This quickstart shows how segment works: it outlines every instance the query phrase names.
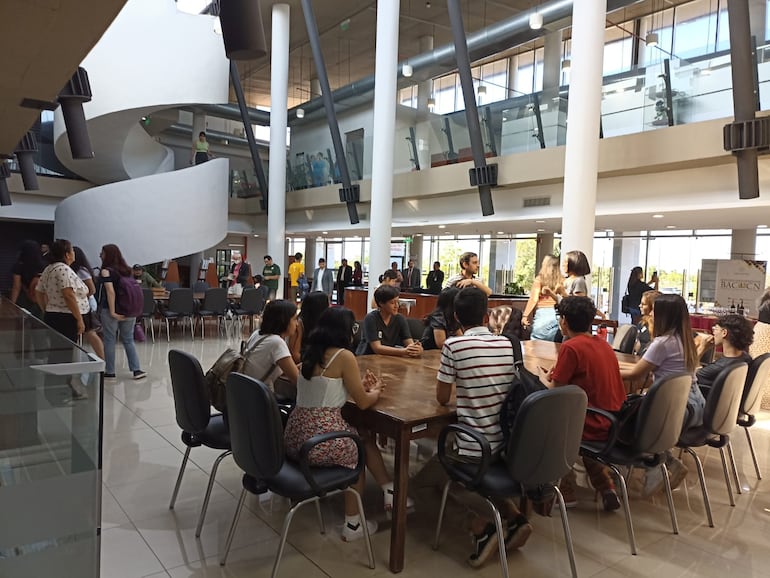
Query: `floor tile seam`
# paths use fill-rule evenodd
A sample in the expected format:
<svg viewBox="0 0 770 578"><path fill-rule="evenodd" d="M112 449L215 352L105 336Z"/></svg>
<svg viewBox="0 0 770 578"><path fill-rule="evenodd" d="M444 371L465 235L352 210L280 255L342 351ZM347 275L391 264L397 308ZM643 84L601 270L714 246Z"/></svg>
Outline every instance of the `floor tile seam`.
<svg viewBox="0 0 770 578"><path fill-rule="evenodd" d="M134 522L131 518L115 495L111 492L108 486L102 482L102 495L106 491L112 498L118 506L120 510L131 523L135 526ZM100 507L100 512L104 509ZM100 519L100 524L102 523ZM103 495L102 498L103 501Z"/></svg>

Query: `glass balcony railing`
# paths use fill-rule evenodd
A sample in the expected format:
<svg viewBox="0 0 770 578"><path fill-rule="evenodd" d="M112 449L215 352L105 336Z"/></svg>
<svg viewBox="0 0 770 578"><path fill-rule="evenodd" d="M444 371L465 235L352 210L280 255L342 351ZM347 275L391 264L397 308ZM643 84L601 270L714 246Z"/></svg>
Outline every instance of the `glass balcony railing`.
<svg viewBox="0 0 770 578"><path fill-rule="evenodd" d="M0 526L0 576L63 576L94 577L99 575L102 422L103 364L25 311L2 298L0 302L0 505L4 521ZM73 400L73 388L87 396Z"/></svg>

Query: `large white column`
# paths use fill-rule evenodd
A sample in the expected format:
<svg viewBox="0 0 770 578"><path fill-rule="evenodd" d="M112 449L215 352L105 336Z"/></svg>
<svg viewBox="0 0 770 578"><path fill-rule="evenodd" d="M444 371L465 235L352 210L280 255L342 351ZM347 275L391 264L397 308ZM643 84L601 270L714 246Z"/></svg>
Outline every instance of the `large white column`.
<svg viewBox="0 0 770 578"><path fill-rule="evenodd" d="M564 194L562 225L562 254L572 250L583 250L591 263L595 221L600 117L606 0L594 0L587 2L575 3L573 7L571 69L569 95L568 123L565 157Z"/></svg>
<svg viewBox="0 0 770 578"><path fill-rule="evenodd" d="M399 16L400 3L380 1L377 5L375 87L373 118L373 153L370 222L370 261L369 304L377 284L376 279L389 265L392 214L395 124L397 91L397 79Z"/></svg>
<svg viewBox="0 0 770 578"><path fill-rule="evenodd" d="M286 160L289 52L289 22L290 8L288 4L274 4L272 12L271 57L271 99L269 165L269 195L267 233L267 250L281 270L277 293L280 299L283 295L283 279L287 271L285 246L286 174L285 166Z"/></svg>

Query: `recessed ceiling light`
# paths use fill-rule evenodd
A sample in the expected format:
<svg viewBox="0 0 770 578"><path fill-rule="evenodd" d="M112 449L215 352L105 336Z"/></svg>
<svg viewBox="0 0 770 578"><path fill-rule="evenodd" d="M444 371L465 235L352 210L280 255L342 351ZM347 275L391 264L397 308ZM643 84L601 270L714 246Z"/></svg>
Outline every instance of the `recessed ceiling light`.
<svg viewBox="0 0 770 578"><path fill-rule="evenodd" d="M446 227L446 225L439 225L438 228L441 229L445 229Z"/></svg>
<svg viewBox="0 0 770 578"><path fill-rule="evenodd" d="M652 218L656 218L657 219L662 218L665 216L662 214L656 214L652 215Z"/></svg>
<svg viewBox="0 0 770 578"><path fill-rule="evenodd" d="M328 231L322 231L323 236L324 235L327 235L328 233Z"/></svg>
<svg viewBox="0 0 770 578"><path fill-rule="evenodd" d="M613 229L605 229L604 231L608 233L614 232L613 231Z"/></svg>
<svg viewBox="0 0 770 578"><path fill-rule="evenodd" d="M257 238L260 236L257 234L252 235L256 238Z"/></svg>
<svg viewBox="0 0 770 578"><path fill-rule="evenodd" d="M497 234L500 235L505 234L503 231L498 231Z"/></svg>
<svg viewBox="0 0 770 578"><path fill-rule="evenodd" d="M538 227L537 232L545 232L545 229L541 228L539 228Z"/></svg>
<svg viewBox="0 0 770 578"><path fill-rule="evenodd" d="M674 229L677 227L674 225L667 225L666 228L669 229Z"/></svg>
<svg viewBox="0 0 770 578"><path fill-rule="evenodd" d="M540 224L547 222L544 220L536 220L535 223Z"/></svg>

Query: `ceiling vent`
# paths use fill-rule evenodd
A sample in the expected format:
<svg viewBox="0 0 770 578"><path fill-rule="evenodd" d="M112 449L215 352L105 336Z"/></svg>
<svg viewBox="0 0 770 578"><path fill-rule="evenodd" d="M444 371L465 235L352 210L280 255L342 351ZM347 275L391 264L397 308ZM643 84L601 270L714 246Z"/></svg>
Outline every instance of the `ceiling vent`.
<svg viewBox="0 0 770 578"><path fill-rule="evenodd" d="M545 197L539 197L527 198L523 199L523 208L534 207L551 206L551 198L547 196Z"/></svg>

